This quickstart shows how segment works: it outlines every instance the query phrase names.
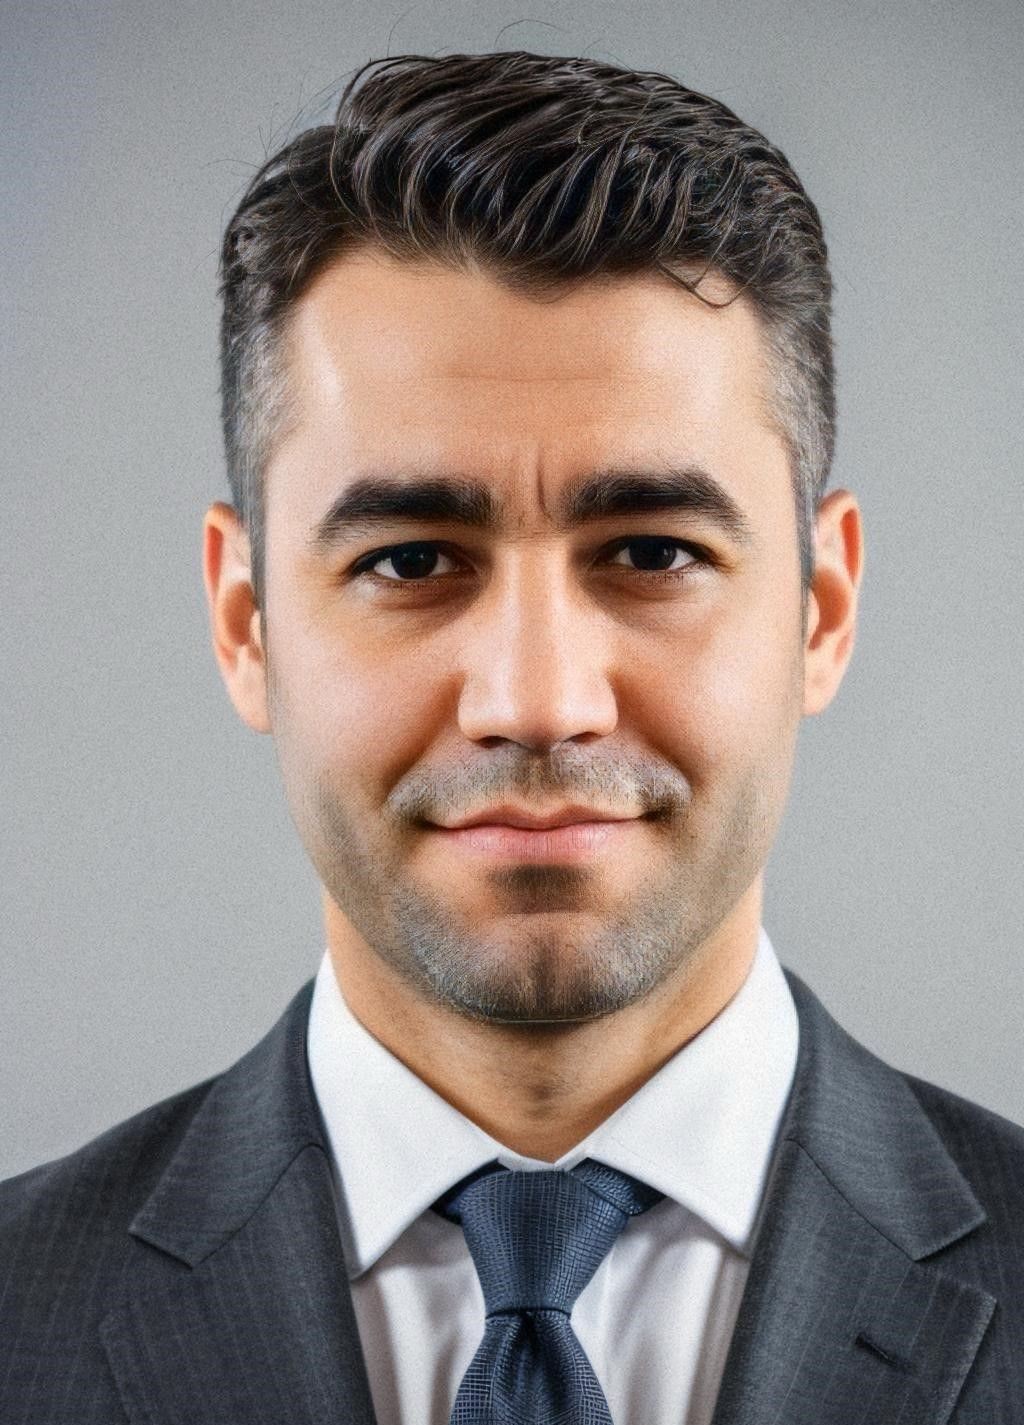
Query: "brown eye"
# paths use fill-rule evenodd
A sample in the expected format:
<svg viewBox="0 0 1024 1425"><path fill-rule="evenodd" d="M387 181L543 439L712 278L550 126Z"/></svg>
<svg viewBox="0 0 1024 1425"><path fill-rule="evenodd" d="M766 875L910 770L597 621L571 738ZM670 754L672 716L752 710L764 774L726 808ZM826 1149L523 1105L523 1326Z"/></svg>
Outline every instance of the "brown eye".
<svg viewBox="0 0 1024 1425"><path fill-rule="evenodd" d="M634 568L639 572L670 573L681 572L692 564L699 562L699 557L684 543L670 537L634 537L620 544L612 562L629 565L626 560L620 560L619 555L629 554ZM682 562L676 562L679 555L683 556Z"/></svg>
<svg viewBox="0 0 1024 1425"><path fill-rule="evenodd" d="M410 582L423 581L436 572L447 573L452 569L437 569L439 561L447 560L454 570L454 561L432 542L419 540L376 552L356 566L354 573L359 574L371 571L381 578L395 582ZM377 572L389 564L394 573Z"/></svg>
<svg viewBox="0 0 1024 1425"><path fill-rule="evenodd" d="M459 564L434 541L413 541L374 551L360 560L353 568L353 576L365 575L395 585L433 582L434 577L458 572ZM609 555L611 562L641 575L685 576L692 566L709 563L709 556L698 547L669 536L635 536L620 540Z"/></svg>

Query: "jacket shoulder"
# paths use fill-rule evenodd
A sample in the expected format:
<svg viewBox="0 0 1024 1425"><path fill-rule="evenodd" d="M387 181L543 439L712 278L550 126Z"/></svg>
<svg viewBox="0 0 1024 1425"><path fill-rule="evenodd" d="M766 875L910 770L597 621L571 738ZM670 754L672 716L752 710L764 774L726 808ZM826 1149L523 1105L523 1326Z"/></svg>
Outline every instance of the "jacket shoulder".
<svg viewBox="0 0 1024 1425"><path fill-rule="evenodd" d="M166 1098L119 1123L67 1155L0 1182L0 1419L30 1419L51 1425L67 1419L68 1402L79 1395L92 1403L82 1420L122 1418L100 1345L98 1322L121 1296L135 1240L127 1230L218 1076Z"/></svg>
<svg viewBox="0 0 1024 1425"><path fill-rule="evenodd" d="M18 1297L23 1308L30 1308L32 1296L51 1298L74 1280L117 1273L116 1261L129 1242L127 1227L153 1187L176 1146L218 1076L214 1076L142 1110L110 1128L72 1152L0 1182L0 1300Z"/></svg>
<svg viewBox="0 0 1024 1425"><path fill-rule="evenodd" d="M889 1233L917 1260L962 1261L969 1276L978 1265L989 1283L1001 1282L998 1262L993 1273L993 1255L1005 1250L1014 1261L1017 1280L1024 1284L1024 1128L951 1091L887 1063L843 1030L798 976L786 970L800 1022L800 1050L790 1112L791 1132L803 1145L813 1144L812 1157L863 1216Z"/></svg>
<svg viewBox="0 0 1024 1425"><path fill-rule="evenodd" d="M902 1074L959 1169L989 1213L997 1218L1007 1217L1024 1239L1024 1127L979 1104L932 1083L908 1074Z"/></svg>
<svg viewBox="0 0 1024 1425"><path fill-rule="evenodd" d="M1018 1419L1016 1412L1005 1413L1004 1392L1009 1388L1012 1398L1019 1406L1022 1351L1024 1344L1024 1128L1002 1116L939 1086L909 1075L903 1076L948 1152L984 1210L984 1220L962 1240L952 1243L930 1260L939 1273L970 1282L995 1296L995 1311L959 1403L957 1419L985 1421Z"/></svg>
<svg viewBox="0 0 1024 1425"><path fill-rule="evenodd" d="M128 1228L154 1194L188 1134L206 1118L206 1126L184 1171L199 1178L209 1167L208 1154L227 1138L219 1167L233 1166L231 1144L245 1148L266 1134L268 1122L277 1123L286 1140L306 1133L306 1123L296 1125L286 1096L287 1082L305 1061L305 1033L313 980L299 990L281 1017L261 1041L227 1069L166 1098L119 1123L71 1153L0 1183L0 1310L30 1288L56 1300L66 1286L67 1297L102 1282L107 1296L138 1242Z"/></svg>
<svg viewBox="0 0 1024 1425"><path fill-rule="evenodd" d="M34 1425L65 1425L69 1419L105 1422L124 1418L124 1407L103 1340L102 1323L131 1299L174 1288L177 1277L190 1271L191 1260L145 1234L145 1216L162 1192L163 1227L191 1235L203 1225L205 1210L220 1221L226 1204L243 1210L253 1196L273 1186L264 1179L314 1137L314 1110L305 1113L305 1035L312 980L300 990L269 1033L234 1064L120 1122L71 1153L0 1183L0 1421L32 1421ZM260 1161L268 1164L264 1174L251 1172Z"/></svg>

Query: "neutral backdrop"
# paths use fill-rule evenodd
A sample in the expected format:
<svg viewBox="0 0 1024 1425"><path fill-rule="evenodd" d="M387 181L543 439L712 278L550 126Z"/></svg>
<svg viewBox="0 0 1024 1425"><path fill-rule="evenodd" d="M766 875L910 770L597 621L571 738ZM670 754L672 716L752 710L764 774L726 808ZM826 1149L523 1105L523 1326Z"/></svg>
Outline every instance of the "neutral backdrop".
<svg viewBox="0 0 1024 1425"><path fill-rule="evenodd" d="M66 1152L122 1117L226 1066L263 1034L319 961L323 946L317 883L287 816L272 745L236 720L211 653L200 561L202 513L227 494L218 417L216 258L221 230L255 165L293 131L325 116L348 73L370 56L518 48L582 54L667 72L723 100L784 148L822 211L834 265L841 435L833 482L856 490L866 519L867 561L858 649L836 704L803 728L790 807L771 863L765 922L782 960L803 975L847 1028L892 1062L1024 1121L1021 1025L1024 979L1022 566L1024 10L1018 1L664 0L392 4L392 0L46 4L25 0L2 10L3 205L2 603L0 1176Z"/></svg>

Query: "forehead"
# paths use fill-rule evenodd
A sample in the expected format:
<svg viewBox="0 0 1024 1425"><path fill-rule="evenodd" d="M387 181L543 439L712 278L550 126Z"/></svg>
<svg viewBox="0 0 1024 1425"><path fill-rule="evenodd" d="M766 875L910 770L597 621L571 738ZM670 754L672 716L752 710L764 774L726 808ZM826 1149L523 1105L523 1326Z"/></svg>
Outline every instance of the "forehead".
<svg viewBox="0 0 1024 1425"><path fill-rule="evenodd" d="M406 262L366 249L335 260L298 300L289 324L286 356L293 420L272 468L302 466L300 483L277 474L268 480L268 504L274 504L274 483L306 509L366 469L442 468L491 482L510 497L545 485L608 466L678 467L682 462L739 473L787 458L768 404L768 380L760 321L744 297L713 308L658 273L577 282L550 298L511 290L480 269L453 270L432 262ZM725 280L712 278L700 288L716 304L734 295Z"/></svg>

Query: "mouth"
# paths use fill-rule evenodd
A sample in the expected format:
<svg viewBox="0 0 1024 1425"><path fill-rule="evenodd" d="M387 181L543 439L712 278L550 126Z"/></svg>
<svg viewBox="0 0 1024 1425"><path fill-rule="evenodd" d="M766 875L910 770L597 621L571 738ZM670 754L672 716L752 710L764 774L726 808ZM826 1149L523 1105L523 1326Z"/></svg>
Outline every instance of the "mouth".
<svg viewBox="0 0 1024 1425"><path fill-rule="evenodd" d="M577 821L566 825L533 829L499 823L481 823L457 828L431 827L454 853L493 859L510 859L522 862L567 864L587 860L622 846L624 838L635 834L637 827L647 818L635 817L616 820Z"/></svg>

